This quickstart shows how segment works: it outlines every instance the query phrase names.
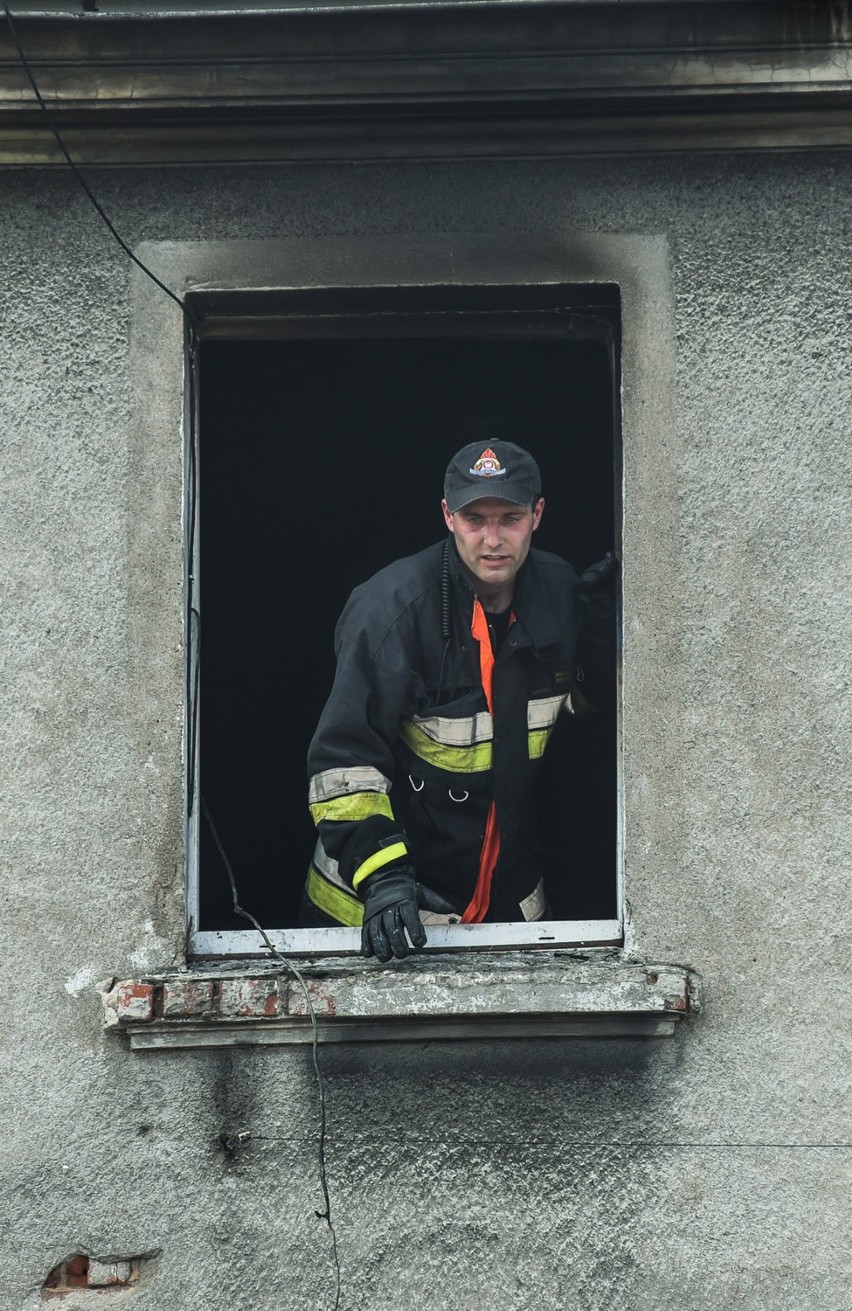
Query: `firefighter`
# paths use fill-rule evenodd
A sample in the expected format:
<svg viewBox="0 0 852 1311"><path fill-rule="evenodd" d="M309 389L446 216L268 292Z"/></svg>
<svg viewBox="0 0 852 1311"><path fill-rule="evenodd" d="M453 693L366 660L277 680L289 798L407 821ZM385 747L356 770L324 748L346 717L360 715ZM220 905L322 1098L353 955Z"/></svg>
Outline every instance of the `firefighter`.
<svg viewBox="0 0 852 1311"><path fill-rule="evenodd" d="M444 541L389 565L353 591L335 628L336 675L308 752L309 804L319 834L298 917L300 926L362 925L361 953L386 961L424 946L428 923L467 923L542 919L547 911L533 791L537 769L559 714L573 711L578 678L604 696L614 668L614 554L578 576L560 557L530 547L545 507L537 463L527 451L508 441L468 444L453 457L446 470L442 510L448 533Z"/></svg>

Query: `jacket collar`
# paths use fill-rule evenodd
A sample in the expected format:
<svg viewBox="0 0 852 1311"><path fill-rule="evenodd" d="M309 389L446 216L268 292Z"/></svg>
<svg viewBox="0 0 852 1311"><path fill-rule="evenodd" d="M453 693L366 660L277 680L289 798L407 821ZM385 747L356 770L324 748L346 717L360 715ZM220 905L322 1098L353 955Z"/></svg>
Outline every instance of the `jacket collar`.
<svg viewBox="0 0 852 1311"><path fill-rule="evenodd" d="M542 591L534 554L531 550L516 578L512 607L516 618L514 627L520 645L530 645L540 650L558 643L561 637L555 615L547 603ZM475 593L469 572L460 559L453 535L448 533L450 573L454 583L456 594L463 606L464 613L470 619Z"/></svg>

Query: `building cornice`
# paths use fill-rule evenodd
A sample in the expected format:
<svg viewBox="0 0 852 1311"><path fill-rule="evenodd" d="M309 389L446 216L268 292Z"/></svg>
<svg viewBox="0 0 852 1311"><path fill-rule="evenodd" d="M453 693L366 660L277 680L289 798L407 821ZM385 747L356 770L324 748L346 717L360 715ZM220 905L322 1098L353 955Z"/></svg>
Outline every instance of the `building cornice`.
<svg viewBox="0 0 852 1311"><path fill-rule="evenodd" d="M429 3L283 4L148 6L129 0L85 0L98 11L84 10L82 3L40 4L12 3L17 33L49 112L77 160L101 164L272 162L292 160L506 157L647 151L848 147L852 142L852 13L845 4L704 0L534 3L530 0L433 0ZM62 161L5 22L0 25L0 164L48 164Z"/></svg>

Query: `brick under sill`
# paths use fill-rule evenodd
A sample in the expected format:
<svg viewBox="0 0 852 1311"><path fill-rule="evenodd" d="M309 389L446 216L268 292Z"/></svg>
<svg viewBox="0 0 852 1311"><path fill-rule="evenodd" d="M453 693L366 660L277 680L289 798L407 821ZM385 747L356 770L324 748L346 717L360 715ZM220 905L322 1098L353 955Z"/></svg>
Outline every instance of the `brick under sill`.
<svg viewBox="0 0 852 1311"><path fill-rule="evenodd" d="M313 1041L313 1025L306 997L308 993L320 1042L580 1036L668 1037L698 1006L698 978L685 966L625 960L617 950L597 953L557 950L418 956L384 966L356 956L294 961L301 979L280 962L210 965L111 981L101 986L107 1027L126 1033L133 1049L161 1049L241 1045L306 1043Z"/></svg>

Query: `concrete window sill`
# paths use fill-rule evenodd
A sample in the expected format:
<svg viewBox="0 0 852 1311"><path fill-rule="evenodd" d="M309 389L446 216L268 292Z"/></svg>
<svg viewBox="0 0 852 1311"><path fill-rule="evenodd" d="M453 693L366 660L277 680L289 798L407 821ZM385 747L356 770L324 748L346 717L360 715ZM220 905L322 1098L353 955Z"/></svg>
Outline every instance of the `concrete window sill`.
<svg viewBox="0 0 852 1311"><path fill-rule="evenodd" d="M311 1000L320 1042L571 1036L669 1037L697 1006L697 977L685 966L625 961L618 952L582 953L558 950L442 956L426 954L384 966L358 957L314 959L296 964ZM232 964L112 981L102 986L106 1026L126 1033L133 1049L148 1049L312 1042L314 1030L301 981L279 962L265 966L253 961L239 968Z"/></svg>

